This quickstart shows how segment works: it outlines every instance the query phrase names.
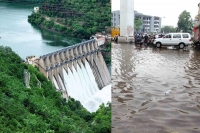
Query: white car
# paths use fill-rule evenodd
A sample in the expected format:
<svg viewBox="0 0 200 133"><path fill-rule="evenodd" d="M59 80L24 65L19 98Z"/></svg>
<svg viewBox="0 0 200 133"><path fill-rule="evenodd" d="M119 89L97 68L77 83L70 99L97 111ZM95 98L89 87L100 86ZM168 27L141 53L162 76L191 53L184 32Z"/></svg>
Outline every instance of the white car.
<svg viewBox="0 0 200 133"><path fill-rule="evenodd" d="M163 38L159 38L154 40L153 44L157 46L156 47L160 48L162 46L179 46L180 49L183 49L186 45L190 45L192 43L190 34L188 33L170 33L166 34Z"/></svg>

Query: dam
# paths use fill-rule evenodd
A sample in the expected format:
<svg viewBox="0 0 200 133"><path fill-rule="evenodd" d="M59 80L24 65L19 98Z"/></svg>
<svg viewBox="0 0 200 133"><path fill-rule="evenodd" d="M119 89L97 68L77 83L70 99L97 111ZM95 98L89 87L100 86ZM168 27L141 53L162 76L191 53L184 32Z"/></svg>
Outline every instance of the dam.
<svg viewBox="0 0 200 133"><path fill-rule="evenodd" d="M86 101L98 91L102 89L102 88L111 84L111 77L102 55L98 45L100 40L102 43L102 39L98 40L96 39L92 39L87 41L76 44L72 46L66 47L62 49L43 55L38 58L32 57L27 58L27 62L39 68L40 72L41 72L53 83L57 90L61 92L63 97L64 98L68 99L69 96L75 98L73 99L79 100L82 104Z"/></svg>

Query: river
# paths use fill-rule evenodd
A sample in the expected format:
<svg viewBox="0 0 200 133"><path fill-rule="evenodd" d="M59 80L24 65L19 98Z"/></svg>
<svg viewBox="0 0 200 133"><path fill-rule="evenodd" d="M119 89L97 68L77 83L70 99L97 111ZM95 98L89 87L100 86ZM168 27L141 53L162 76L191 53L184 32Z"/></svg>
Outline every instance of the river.
<svg viewBox="0 0 200 133"><path fill-rule="evenodd" d="M33 26L29 23L28 22L28 15L32 14L33 8L33 7L38 5L34 4L14 4L2 2L0 2L0 45L8 46L12 48L12 50L16 52L22 59L26 59L27 56L34 55L37 57L60 49L64 47L62 46L67 46L75 44L81 42L81 39L80 39L73 37L69 37L43 29ZM109 97L105 97L106 93L106 96L111 95L110 90L111 92L111 85L110 87L106 87L93 96L88 101L88 103L93 103L93 105L96 104L95 107L92 107L88 104L87 103L88 110L92 112L97 110L101 100L102 103L106 103L106 101L111 101L111 96Z"/></svg>
<svg viewBox="0 0 200 133"><path fill-rule="evenodd" d="M188 51L178 50L171 50L164 48L156 48L144 46L140 47L136 47L135 44L119 44L113 43L112 46L112 133L170 133L174 132L179 133L199 133L200 131L199 124L200 126L200 53L192 50ZM171 93L164 95L170 89Z"/></svg>
<svg viewBox="0 0 200 133"><path fill-rule="evenodd" d="M51 32L47 30L32 26L27 20L28 16L32 13L34 5L26 4L25 5L21 4L8 4L0 2L0 37L1 37L0 41L0 45L8 46L12 48L21 58L25 59L27 56L34 55L37 57L44 54L63 48L63 46L66 46L74 44L75 44L82 41L81 40L76 38L68 37L64 36L61 34Z"/></svg>

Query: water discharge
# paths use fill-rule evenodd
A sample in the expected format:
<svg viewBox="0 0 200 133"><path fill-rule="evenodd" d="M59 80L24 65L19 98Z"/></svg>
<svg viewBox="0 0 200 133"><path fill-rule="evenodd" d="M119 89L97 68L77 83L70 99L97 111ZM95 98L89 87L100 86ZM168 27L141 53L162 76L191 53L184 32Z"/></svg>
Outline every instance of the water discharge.
<svg viewBox="0 0 200 133"><path fill-rule="evenodd" d="M192 50L188 51L178 50L169 50L165 48L155 48L146 46L136 47L135 44L117 44L113 43L112 46L112 128L112 133L169 133L173 132L186 133L200 133L200 66L200 53ZM172 90L169 94L165 95L168 90Z"/></svg>
<svg viewBox="0 0 200 133"><path fill-rule="evenodd" d="M87 101L84 102L83 105L87 110L91 112L95 112L103 102L105 105L109 102L111 102L111 85L112 84L108 85L103 88L102 89L102 90L97 91L94 95L88 98Z"/></svg>
<svg viewBox="0 0 200 133"><path fill-rule="evenodd" d="M53 81L55 86L58 91L59 89L59 87L56 80L54 76L53 77Z"/></svg>
<svg viewBox="0 0 200 133"><path fill-rule="evenodd" d="M81 103L88 111L93 112L97 110L100 104L105 103L105 104L109 101L110 103L111 99L111 85L105 87L101 90L99 89L92 71L88 62L86 61L85 60L85 65L81 64L83 63L77 64L77 69L72 65L71 69L70 70L69 68L67 73L63 67L63 69L64 81L66 89L67 89L68 95L75 99L80 101ZM55 87L57 84L56 82Z"/></svg>
<svg viewBox="0 0 200 133"><path fill-rule="evenodd" d="M85 65L85 67L89 76L90 82L92 86L93 95L96 91L100 90L99 89L98 86L95 80L95 78L93 74L92 69L90 67L88 62L86 60Z"/></svg>
<svg viewBox="0 0 200 133"><path fill-rule="evenodd" d="M73 82L74 81L75 88L73 88L74 91L75 89L77 93L76 94L77 100L79 100L82 104L84 101L84 99L82 97L83 94L80 92L86 88L83 88L83 86L81 86L81 81L82 83L81 79L80 79L78 74L75 68L72 66L72 71L74 78Z"/></svg>
<svg viewBox="0 0 200 133"><path fill-rule="evenodd" d="M64 88L64 85L60 76L61 75L58 75L59 81L61 84L62 88ZM62 91L64 91L63 89Z"/></svg>
<svg viewBox="0 0 200 133"><path fill-rule="evenodd" d="M82 87L81 91L82 89L81 93L83 97L83 99L85 99L89 96L87 94L89 93L87 91L83 91L83 89L85 89L87 87L85 83L86 83L86 81L83 75L81 67L82 68L85 67L80 64L82 66L80 67L81 66L77 65L77 72L80 78L80 82Z"/></svg>

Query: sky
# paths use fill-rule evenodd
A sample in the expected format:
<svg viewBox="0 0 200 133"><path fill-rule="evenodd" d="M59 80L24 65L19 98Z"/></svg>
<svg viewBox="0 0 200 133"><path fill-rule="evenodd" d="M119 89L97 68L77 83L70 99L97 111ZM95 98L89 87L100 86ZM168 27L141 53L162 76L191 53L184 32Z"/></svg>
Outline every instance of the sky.
<svg viewBox="0 0 200 133"><path fill-rule="evenodd" d="M161 26L169 25L172 26L176 27L177 25L179 15L185 10L188 12L189 12L193 20L198 13L198 3L200 3L200 1L198 0L134 0L134 10L144 14L154 16L158 16L162 18ZM112 6L111 4L112 11L119 10L120 10L120 0L112 0Z"/></svg>

